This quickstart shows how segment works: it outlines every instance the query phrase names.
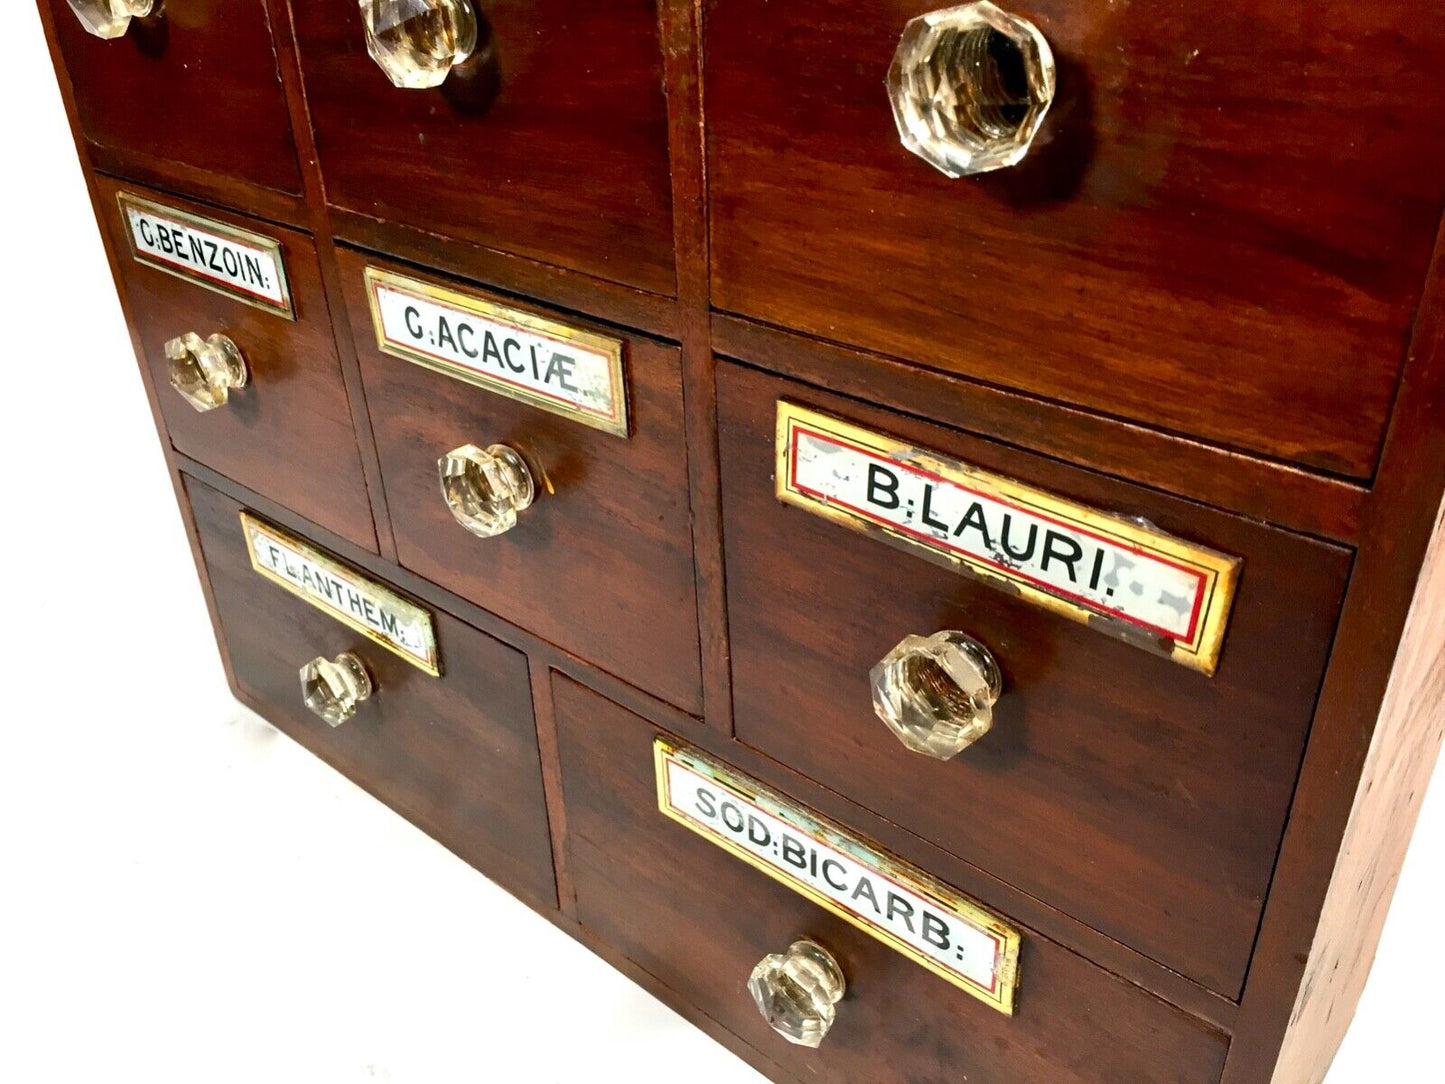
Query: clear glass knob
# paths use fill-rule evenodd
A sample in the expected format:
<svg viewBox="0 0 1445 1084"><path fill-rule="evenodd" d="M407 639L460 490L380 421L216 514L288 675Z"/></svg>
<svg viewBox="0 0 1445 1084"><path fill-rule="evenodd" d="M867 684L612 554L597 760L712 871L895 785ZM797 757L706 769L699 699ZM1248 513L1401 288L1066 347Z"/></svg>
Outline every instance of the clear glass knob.
<svg viewBox="0 0 1445 1084"><path fill-rule="evenodd" d="M531 473L520 455L507 445L495 444L485 449L469 444L453 450L438 460L438 473L443 496L456 521L477 537L490 538L504 533L516 526L518 514L534 502L536 490Z"/></svg>
<svg viewBox="0 0 1445 1084"><path fill-rule="evenodd" d="M941 760L949 760L983 737L993 725L992 709L1003 691L1000 669L988 649L962 632L942 631L927 637L908 635L869 672L875 712L908 749Z"/></svg>
<svg viewBox="0 0 1445 1084"><path fill-rule="evenodd" d="M984 0L917 16L906 25L886 80L902 145L950 177L978 174L1017 164L1027 153L1054 98L1057 73L1051 48L1034 25Z"/></svg>
<svg viewBox="0 0 1445 1084"><path fill-rule="evenodd" d="M165 347L170 385L198 412L207 412L227 405L230 391L246 386L248 378L247 367L239 349L229 337L218 333L204 340L194 333L188 333L166 342Z"/></svg>
<svg viewBox="0 0 1445 1084"><path fill-rule="evenodd" d="M395 86L406 89L426 89L438 86L446 79L452 68L466 60L476 47L478 36L477 18L469 0L359 0L365 28L368 52Z"/></svg>
<svg viewBox="0 0 1445 1084"><path fill-rule="evenodd" d="M300 675L303 696L306 707L332 727L338 727L355 716L359 704L368 699L374 691L374 685L361 659L349 651L331 660L319 656L301 668Z"/></svg>
<svg viewBox="0 0 1445 1084"><path fill-rule="evenodd" d="M110 40L121 37L128 31L132 18L149 16L156 5L155 0L67 0L70 7L87 32L99 38Z"/></svg>
<svg viewBox="0 0 1445 1084"><path fill-rule="evenodd" d="M761 1015L776 1032L792 1043L811 1048L818 1048L834 1023L837 1004L846 993L846 981L840 966L832 954L815 942L805 939L794 943L784 954L766 956L754 969L748 981L748 989Z"/></svg>

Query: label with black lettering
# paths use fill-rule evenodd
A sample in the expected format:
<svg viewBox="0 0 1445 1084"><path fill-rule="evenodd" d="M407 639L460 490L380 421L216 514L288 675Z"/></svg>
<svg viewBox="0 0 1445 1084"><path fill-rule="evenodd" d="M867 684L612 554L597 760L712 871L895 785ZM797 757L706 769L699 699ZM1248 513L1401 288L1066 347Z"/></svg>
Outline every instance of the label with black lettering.
<svg viewBox="0 0 1445 1084"><path fill-rule="evenodd" d="M884 853L866 841L704 755L657 738L654 749L661 812L1001 1012L1013 1015L1021 937L1014 928L927 874Z"/></svg>
<svg viewBox="0 0 1445 1084"><path fill-rule="evenodd" d="M239 517L253 568L259 574L435 677L441 674L432 614L350 567L284 531L243 511Z"/></svg>
<svg viewBox="0 0 1445 1084"><path fill-rule="evenodd" d="M294 320L295 314L279 241L171 208L122 192L117 197L134 259L149 266Z"/></svg>
<svg viewBox="0 0 1445 1084"><path fill-rule="evenodd" d="M1170 535L1141 520L1128 519L1079 504L938 454L785 402L777 404L777 494L779 499L995 584L1031 602L1211 675L1216 669L1242 561Z"/></svg>
<svg viewBox="0 0 1445 1084"><path fill-rule="evenodd" d="M370 267L364 273L380 351L623 437L628 437L628 414L622 362L623 341L561 324L537 315Z"/></svg>

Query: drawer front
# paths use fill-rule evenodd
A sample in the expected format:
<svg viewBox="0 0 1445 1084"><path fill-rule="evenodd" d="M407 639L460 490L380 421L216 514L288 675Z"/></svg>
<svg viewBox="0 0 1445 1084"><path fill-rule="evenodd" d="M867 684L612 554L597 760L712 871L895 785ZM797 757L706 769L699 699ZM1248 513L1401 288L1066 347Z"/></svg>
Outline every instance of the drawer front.
<svg viewBox="0 0 1445 1084"><path fill-rule="evenodd" d="M756 0L708 0L705 50L715 305L769 322L1229 445L1364 478L1375 462L1445 195L1445 147L1423 135L1445 126L1445 28L1420 0L1361 5L1340 0L1298 8L1239 0L1206 6L1151 0L1119 5L1033 0L1001 5L1033 22L1053 48L1058 91L1040 134L1020 165L953 180L902 148L885 81L906 23L945 4L900 0L862 4L835 0L803 6Z"/></svg>
<svg viewBox="0 0 1445 1084"><path fill-rule="evenodd" d="M664 295L674 293L670 181L657 11L650 0L529 0L519 3L469 5L478 15L478 43L471 57L431 90L397 88L368 54L364 25L356 0L312 0L292 6L303 71L329 201L344 211L511 253Z"/></svg>
<svg viewBox="0 0 1445 1084"><path fill-rule="evenodd" d="M87 141L97 148L139 155L165 172L165 164L216 173L293 195L303 191L266 0L157 0L158 16L133 20L124 36L107 41L88 32L65 0L44 0L52 10L58 41L74 89L79 123Z"/></svg>
<svg viewBox="0 0 1445 1084"><path fill-rule="evenodd" d="M266 223L260 223L98 177L105 228L119 265L134 328L175 449L262 493L351 542L375 550L376 539L348 397L345 390L315 247L307 236ZM133 248L132 229L117 194L143 199L163 211L178 211L208 222L238 228L278 242L296 320L213 287L212 280L192 274L197 262L163 271L164 259L142 262ZM189 333L205 340L218 333L230 339L241 353L247 375L243 386L231 392L224 406L200 412L171 386L167 344ZM189 236L177 244L182 255L192 254ZM201 241L201 260L216 258Z"/></svg>
<svg viewBox="0 0 1445 1084"><path fill-rule="evenodd" d="M568 821L568 863L576 888L579 919L587 929L798 1079L854 1084L955 1081L1144 1084L1218 1081L1226 1049L1225 1037L1037 935L1023 930L1020 992L1013 1017L1003 1015L659 813L653 763L654 727L565 677L554 676L554 692ZM838 959L848 986L832 1028L815 1051L790 1045L767 1027L745 987L754 965L803 937L814 939Z"/></svg>
<svg viewBox="0 0 1445 1084"><path fill-rule="evenodd" d="M622 368L631 434L624 437L380 351L365 281L367 267L388 269L420 282L411 272L349 251L340 252L341 268L400 564L691 713L701 711L700 649L692 552L679 350L638 337L594 328L622 343ZM517 516L515 527L495 537L477 538L456 522L439 486L438 458L468 443L485 449L499 442L519 452L536 484L536 501ZM483 291L450 284L470 298L484 299ZM591 328L581 321L552 317L572 328Z"/></svg>
<svg viewBox="0 0 1445 1084"><path fill-rule="evenodd" d="M1234 996L1241 986L1280 840L1349 564L1341 550L726 363L719 370L723 504L737 739L1218 993ZM1099 510L1146 519L1170 534L1243 560L1217 672L1211 677L976 579L967 577L777 499L774 486L775 421L779 399L797 403ZM960 630L992 651L1003 678L990 732L949 761L905 749L874 712L869 673L905 636Z"/></svg>
<svg viewBox="0 0 1445 1084"><path fill-rule="evenodd" d="M285 732L497 882L537 906L555 907L555 887L526 657L520 653L432 609L441 677L435 677L265 578L252 568L237 502L188 477L186 484L226 646L242 697ZM333 658L346 651L360 658L376 688L350 719L334 729L304 707L299 676L300 667L317 657Z"/></svg>

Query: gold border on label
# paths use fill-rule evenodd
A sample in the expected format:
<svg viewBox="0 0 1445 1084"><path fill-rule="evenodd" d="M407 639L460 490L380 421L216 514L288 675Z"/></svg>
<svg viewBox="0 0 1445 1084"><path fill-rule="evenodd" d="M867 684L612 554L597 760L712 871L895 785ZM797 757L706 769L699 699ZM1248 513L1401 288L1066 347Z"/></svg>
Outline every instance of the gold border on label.
<svg viewBox="0 0 1445 1084"><path fill-rule="evenodd" d="M630 436L629 412L623 362L624 340L570 327L534 313L513 308L370 266L363 272L378 350L444 375L626 439ZM560 399L547 396L487 374L416 350L387 338L376 290L381 285L487 321L512 327L520 331L576 344L589 351L607 356L613 409L611 414L590 411Z"/></svg>
<svg viewBox="0 0 1445 1084"><path fill-rule="evenodd" d="M434 677L441 677L441 672L434 617L431 612L411 602L389 588L286 531L243 510L239 518L253 570L286 591ZM413 621L424 624L428 634L429 648L425 661L410 653L382 634L340 611L324 605L288 581L262 566L257 558L252 535L252 527L275 537L277 541L304 554L308 559L342 577L357 582Z"/></svg>
<svg viewBox="0 0 1445 1084"><path fill-rule="evenodd" d="M126 237L132 258L138 263L235 300L292 321L297 320L281 243L274 239L160 204L120 190L116 196ZM272 257L277 271L283 302L278 304L217 281L199 273L190 272L142 253L138 248L127 210L128 206L161 217L170 218L193 228L225 237L237 243L262 250Z"/></svg>
<svg viewBox="0 0 1445 1084"><path fill-rule="evenodd" d="M659 809L664 815L882 943L1004 1015L1013 1016L1019 977L1020 931L969 899L913 866L890 855L828 819L784 797L706 755L661 737L654 739L654 758ZM1003 948L996 966L997 990L990 992L807 885L674 810L669 803L667 766L670 760L706 776L718 786L782 819L824 844L836 847L873 871L936 903L938 907L1001 942Z"/></svg>
<svg viewBox="0 0 1445 1084"><path fill-rule="evenodd" d="M966 573L993 584L1006 584L1008 590L1043 608L1098 629L1208 675L1216 672L1243 560L1186 541L1145 524L1084 506L1010 479L780 399L777 405L776 440L776 494L779 500L924 557L951 570ZM913 467L1006 503L1021 505L1118 545L1198 574L1202 580L1202 600L1192 642L1175 639L1162 629L1156 632L1122 614L1061 596L1032 580L896 530L894 526L806 494L793 487L790 460L794 431L800 426L860 447L904 468Z"/></svg>

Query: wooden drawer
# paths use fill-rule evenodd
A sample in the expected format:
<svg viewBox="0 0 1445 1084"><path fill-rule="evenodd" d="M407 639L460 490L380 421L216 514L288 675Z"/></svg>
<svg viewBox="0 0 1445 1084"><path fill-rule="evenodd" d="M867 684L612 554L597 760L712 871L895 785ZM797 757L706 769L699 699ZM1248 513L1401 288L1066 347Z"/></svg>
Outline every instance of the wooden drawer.
<svg viewBox="0 0 1445 1084"><path fill-rule="evenodd" d="M946 3L896 0L798 5L756 0L711 0L704 6L713 302L722 309L1101 412L1357 477L1373 473L1445 195L1445 146L1424 134L1445 128L1445 84L1435 76L1445 51L1445 28L1422 0L1392 0L1367 6L1332 0L1309 9L1243 1L1204 6L1154 0L1118 5L1032 0L1002 6L1036 23L1056 54L1058 95L1042 132L1022 165L953 181L901 147L884 81L906 22Z"/></svg>
<svg viewBox="0 0 1445 1084"><path fill-rule="evenodd" d="M51 8L58 43L73 85L80 128L97 155L97 165L123 172L135 161L168 177L190 180L193 171L224 176L297 196L303 190L266 0L165 0L158 15L134 21L121 39L105 40L87 33L65 0L41 0Z"/></svg>
<svg viewBox="0 0 1445 1084"><path fill-rule="evenodd" d="M554 693L568 822L568 864L576 889L578 918L585 928L798 1079L860 1084L888 1081L947 1081L1148 1084L1166 1080L1201 1084L1218 1080L1227 1046L1226 1037L1041 937L1024 930L1016 1016L1003 1016L659 813L652 744L659 733L650 724L568 679L554 675ZM751 970L765 955L782 952L799 937L815 938L837 957L848 981L848 994L837 1008L837 1021L817 1051L789 1045L762 1021L745 988Z"/></svg>
<svg viewBox="0 0 1445 1084"><path fill-rule="evenodd" d="M442 237L500 250L669 296L675 289L665 100L655 4L647 0L530 0L520 3L472 5L482 15L478 49L436 89L396 88L369 56L356 0L314 0L292 6L304 79L329 201L352 216L339 222L340 234L367 243L370 223L408 226Z"/></svg>
<svg viewBox="0 0 1445 1084"><path fill-rule="evenodd" d="M744 368L723 363L718 377L724 525L737 739L1145 955L1228 997L1239 994L1288 811L1349 565L1346 551ZM1243 560L1218 671L1209 676L777 499L774 479L775 419L782 398L1106 512L1146 519L1168 533ZM874 714L868 673L905 635L959 629L986 645L998 660L1004 682L991 733L948 762L907 751Z"/></svg>
<svg viewBox="0 0 1445 1084"><path fill-rule="evenodd" d="M174 448L357 544L375 551L377 544L347 393L343 381L315 247L306 235L98 177L105 231L115 253L128 300L133 333L140 342ZM159 207L264 236L279 243L296 319L246 301L239 294L219 292L193 274L197 260L213 259L204 246L197 257L187 239L180 243L181 264L169 262L164 253L148 264L137 258L126 211L116 198L121 194L141 198ZM169 385L166 343L189 332L204 338L220 332L237 344L247 367L247 381L223 407L199 413Z"/></svg>
<svg viewBox="0 0 1445 1084"><path fill-rule="evenodd" d="M185 479L237 694L281 729L494 880L538 907L554 908L556 893L526 657L520 653L433 609L441 677L434 677L254 571L240 520L242 505L192 479ZM311 659L350 651L362 659L376 689L352 719L333 729L303 706L298 673Z"/></svg>
<svg viewBox="0 0 1445 1084"><path fill-rule="evenodd" d="M677 348L569 318L553 317L570 327L597 330L621 340L631 434L617 435L380 352L366 285L366 267L412 275L411 271L343 249L339 258L400 564L687 711L701 712L700 648L692 551L679 353ZM538 497L508 533L482 540L456 523L439 489L438 458L462 445L488 446L501 442L521 453L537 483ZM451 283L471 298L499 300L481 291Z"/></svg>

